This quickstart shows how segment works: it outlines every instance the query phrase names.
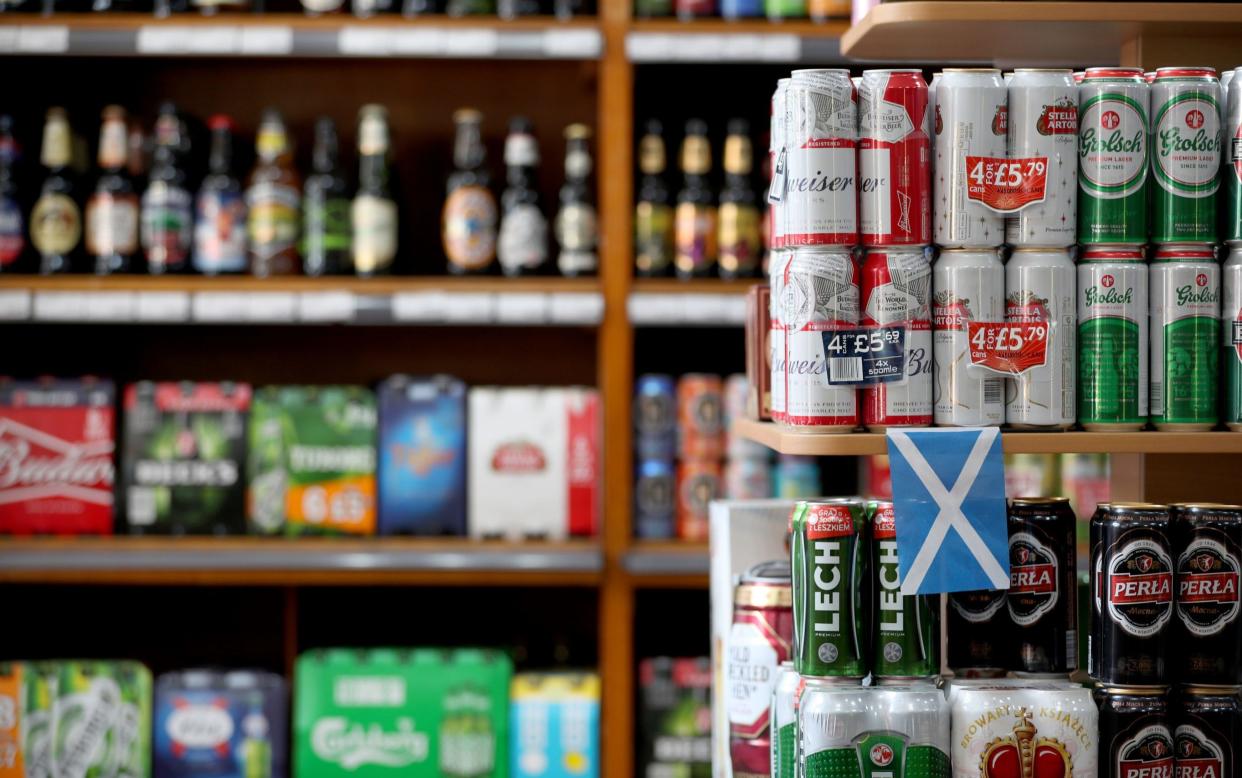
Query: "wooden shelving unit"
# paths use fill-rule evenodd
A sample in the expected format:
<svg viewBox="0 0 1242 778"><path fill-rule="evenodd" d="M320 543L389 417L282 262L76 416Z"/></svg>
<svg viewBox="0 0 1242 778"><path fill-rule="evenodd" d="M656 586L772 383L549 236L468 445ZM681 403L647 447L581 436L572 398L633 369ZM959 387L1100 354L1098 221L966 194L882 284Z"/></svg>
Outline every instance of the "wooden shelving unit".
<svg viewBox="0 0 1242 778"><path fill-rule="evenodd" d="M686 23L674 20L635 20L625 38L626 56L634 63L804 63L827 64L843 61L838 40L848 28L848 21L811 22L804 20L773 23L765 20L731 20L711 19Z"/></svg>

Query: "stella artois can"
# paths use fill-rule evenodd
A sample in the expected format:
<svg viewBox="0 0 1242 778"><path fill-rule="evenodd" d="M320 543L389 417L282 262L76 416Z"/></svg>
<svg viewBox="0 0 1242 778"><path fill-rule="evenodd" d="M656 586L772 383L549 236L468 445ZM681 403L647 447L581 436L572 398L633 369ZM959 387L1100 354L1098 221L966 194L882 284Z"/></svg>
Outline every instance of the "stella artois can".
<svg viewBox="0 0 1242 778"><path fill-rule="evenodd" d="M1146 425L1148 412L1148 271L1141 249L1124 247L1089 247L1080 256L1077 270L1078 350L1078 419L1088 431L1138 431Z"/></svg>
<svg viewBox="0 0 1242 778"><path fill-rule="evenodd" d="M1232 431L1242 431L1242 246L1231 246L1222 270L1223 305L1222 316L1222 368L1224 376L1224 396L1222 404L1224 421Z"/></svg>
<svg viewBox="0 0 1242 778"><path fill-rule="evenodd" d="M858 242L856 153L858 134L856 92L846 69L795 70L785 93L787 122L784 131L784 165L777 185L779 201L785 214L782 245L794 246L824 245L853 246Z"/></svg>
<svg viewBox="0 0 1242 778"><path fill-rule="evenodd" d="M1149 89L1140 68L1089 68L1079 87L1079 170L1078 239L1085 244L1109 244L1144 245L1147 241L1147 197Z"/></svg>
<svg viewBox="0 0 1242 778"><path fill-rule="evenodd" d="M1008 156L1015 159L1042 158L1045 162L1046 187L1043 200L1029 205L1006 219L1006 243L1016 247L1041 247L1062 248L1074 244L1076 237L1077 176L1078 90L1069 69L1030 69L1017 69L1008 86Z"/></svg>
<svg viewBox="0 0 1242 778"><path fill-rule="evenodd" d="M1099 750L1100 762L1108 767L1107 778L1171 778L1174 774L1173 740L1169 724L1167 689L1156 687L1101 686L1094 693L1099 712L1100 745Z"/></svg>
<svg viewBox="0 0 1242 778"><path fill-rule="evenodd" d="M1054 683L1035 683L1025 688L1000 686L963 688L955 692L952 704L952 761L954 778L1042 778L1047 775L1068 778L1097 778L1098 712L1090 690L1086 688L1070 688Z"/></svg>
<svg viewBox="0 0 1242 778"><path fill-rule="evenodd" d="M783 397L785 407L779 419L786 425L829 432L849 432L859 425L858 393L853 384L829 384L823 339L825 331L857 327L860 315L858 278L853 260L848 251L826 248L801 248L783 255L783 266L773 265L771 293L774 305L778 306L784 351L773 355L773 395Z"/></svg>
<svg viewBox="0 0 1242 778"><path fill-rule="evenodd" d="M1152 192L1152 243L1214 243L1216 239L1217 217L1216 205L1222 150L1221 113L1221 90L1214 68L1160 67L1151 88L1151 125L1153 176L1157 185Z"/></svg>
<svg viewBox="0 0 1242 778"><path fill-rule="evenodd" d="M1003 378L969 362L968 325L970 321L1003 322L1005 270L996 250L949 250L941 253L933 268L933 347L935 376L933 410L935 424L945 426L994 426L1004 422Z"/></svg>
<svg viewBox="0 0 1242 778"><path fill-rule="evenodd" d="M862 269L862 324L867 327L884 327L899 326L905 328L904 378L897 382L869 385L863 389L863 423L871 430L880 430L892 426L929 426L932 420L932 398L931 267L921 249L881 249L869 251Z"/></svg>
<svg viewBox="0 0 1242 778"><path fill-rule="evenodd" d="M1007 380L1006 420L1012 427L1067 429L1075 423L1076 335L1077 323L1076 300L1076 269L1066 249L1017 249L1006 264L1006 322L1047 325L1045 362Z"/></svg>
<svg viewBox="0 0 1242 778"><path fill-rule="evenodd" d="M861 679L868 671L866 626L868 622L869 605L867 601L868 525L865 505L860 498L838 498L829 500L798 502L791 519L791 541L795 666L801 676Z"/></svg>
<svg viewBox="0 0 1242 778"><path fill-rule="evenodd" d="M1190 245L1169 245L1158 248L1150 268L1151 383L1150 392L1152 422L1159 430L1208 431L1218 422L1218 369L1220 325L1220 268L1210 247Z"/></svg>
<svg viewBox="0 0 1242 778"><path fill-rule="evenodd" d="M783 661L778 671L769 716L771 735L770 775L774 778L794 778L797 759L797 713L796 698L801 680L791 661Z"/></svg>
<svg viewBox="0 0 1242 778"><path fill-rule="evenodd" d="M931 243L930 138L924 127L927 102L927 87L919 69L864 71L859 94L859 188L861 241L864 246L922 246Z"/></svg>
<svg viewBox="0 0 1242 778"><path fill-rule="evenodd" d="M1231 245L1242 244L1242 82L1234 84L1236 71L1226 71L1221 75L1222 105L1224 117L1222 155L1222 178L1224 182L1226 199L1221 212L1221 240Z"/></svg>
<svg viewBox="0 0 1242 778"><path fill-rule="evenodd" d="M784 182L778 171L778 164L783 167L788 160L781 155L785 153L785 134L788 118L787 90L790 82L789 78L778 79L776 90L772 96L769 147L769 164L772 178L769 184L768 213L770 234L769 239L770 248L774 250L785 246L785 223L786 215L783 192L776 192L777 185Z"/></svg>
<svg viewBox="0 0 1242 778"><path fill-rule="evenodd" d="M948 248L988 248L1000 246L1004 241L1004 219L982 203L969 198L968 157L1006 157L1007 113L1007 92L999 70L987 68L948 68L937 88L934 126L935 144L934 239L936 244Z"/></svg>

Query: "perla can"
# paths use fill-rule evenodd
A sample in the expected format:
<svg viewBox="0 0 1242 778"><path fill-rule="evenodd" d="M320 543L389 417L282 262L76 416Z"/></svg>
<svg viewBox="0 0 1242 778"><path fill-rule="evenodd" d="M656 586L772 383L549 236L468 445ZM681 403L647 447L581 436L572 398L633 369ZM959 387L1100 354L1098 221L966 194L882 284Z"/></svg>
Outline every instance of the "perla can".
<svg viewBox="0 0 1242 778"><path fill-rule="evenodd" d="M1173 639L1177 649L1172 657L1174 675L1183 683L1231 685L1242 683L1242 619L1240 615L1239 580L1242 575L1242 506L1208 503L1182 503L1171 506L1173 552L1176 568L1174 575L1177 587Z"/></svg>
<svg viewBox="0 0 1242 778"><path fill-rule="evenodd" d="M1122 244L1139 246L1147 242L1147 199L1149 90L1141 68L1089 68L1079 86L1079 169L1078 240L1085 244Z"/></svg>
<svg viewBox="0 0 1242 778"><path fill-rule="evenodd" d="M1223 306L1221 319L1223 384L1225 395L1222 402L1222 413L1225 424L1233 431L1242 431L1242 246L1231 246L1222 270Z"/></svg>
<svg viewBox="0 0 1242 778"><path fill-rule="evenodd" d="M871 430L881 430L891 426L929 426L932 420L932 342L930 301L932 278L931 267L922 249L876 249L868 252L862 268L862 322L865 327L905 327L904 378L899 381L866 386L862 391L863 423Z"/></svg>
<svg viewBox="0 0 1242 778"><path fill-rule="evenodd" d="M1234 83L1236 70L1223 73L1221 79L1223 115L1221 176L1224 182L1226 200L1221 212L1221 240L1231 245L1242 243L1242 82Z"/></svg>
<svg viewBox="0 0 1242 778"><path fill-rule="evenodd" d="M1089 247L1080 256L1077 272L1078 354L1078 419L1088 431L1138 431L1146 425L1148 418L1148 270L1140 248L1114 247Z"/></svg>
<svg viewBox="0 0 1242 778"><path fill-rule="evenodd" d="M934 199L934 239L936 244L949 248L988 248L1001 246L1005 239L1003 217L983 204L968 198L969 182L968 157L1006 157L1007 113L1007 92L999 70L992 68L948 68L937 86L934 125L935 170Z"/></svg>
<svg viewBox="0 0 1242 778"><path fill-rule="evenodd" d="M1008 86L1008 157L1015 159L1040 158L1045 159L1046 187L1043 201L1031 204L1006 219L1006 244L1017 247L1066 247L1075 243L1078 187L1078 90L1069 69L1019 68Z"/></svg>
<svg viewBox="0 0 1242 778"><path fill-rule="evenodd" d="M1063 684L1044 682L1018 688L1000 685L962 688L955 692L952 704L952 761L954 778L1042 778L1046 776L1062 776L1066 778L1098 778L1098 712L1090 690L1082 687L1068 688Z"/></svg>
<svg viewBox="0 0 1242 778"><path fill-rule="evenodd" d="M1242 715L1237 687L1187 685L1179 688L1174 692L1171 718L1174 738L1174 774L1180 778L1235 778L1237 774L1237 754L1242 738Z"/></svg>
<svg viewBox="0 0 1242 778"><path fill-rule="evenodd" d="M918 69L864 71L859 94L859 186L861 243L865 246L923 246L931 243L931 173L930 138L924 127L927 102L927 85Z"/></svg>
<svg viewBox="0 0 1242 778"><path fill-rule="evenodd" d="M1151 375L1150 396L1152 423L1160 430L1205 431L1216 425L1218 418L1218 368L1220 324L1220 271L1210 247L1187 245L1169 245L1158 248L1150 268L1150 361Z"/></svg>
<svg viewBox="0 0 1242 778"><path fill-rule="evenodd" d="M1073 425L1076 418L1076 269L1066 249L1017 249L1005 267L1007 294L1005 320L1012 323L1048 325L1044 365L1033 367L1007 381L1006 421L1013 427L1065 429Z"/></svg>
<svg viewBox="0 0 1242 778"><path fill-rule="evenodd" d="M968 322L999 322L1003 320L1005 270L996 250L949 250L941 253L933 268L933 348L935 376L933 406L935 424L945 426L992 426L1004 422L1003 378L969 362Z"/></svg>
<svg viewBox="0 0 1242 778"><path fill-rule="evenodd" d="M1169 725L1167 689L1160 687L1101 686L1095 690L1094 695L1099 710L1100 748L1100 762L1108 767L1102 778L1174 778L1173 740Z"/></svg>
<svg viewBox="0 0 1242 778"><path fill-rule="evenodd" d="M846 69L794 70L785 96L787 121L784 131L784 165L778 164L780 182L775 188L785 216L782 246L826 245L853 246L858 242L856 152L858 134L856 92Z"/></svg>
<svg viewBox="0 0 1242 778"><path fill-rule="evenodd" d="M868 506L871 518L872 580L874 627L871 641L873 648L872 674L878 680L927 678L939 672L938 596L903 595L900 589L894 509L892 501L873 501Z"/></svg>
<svg viewBox="0 0 1242 778"><path fill-rule="evenodd" d="M801 680L791 661L783 661L780 666L773 694L769 718L771 730L771 746L770 775L774 778L794 778L797 759L797 709L796 698Z"/></svg>
<svg viewBox="0 0 1242 778"><path fill-rule="evenodd" d="M1152 243L1213 243L1216 239L1217 217L1216 204L1221 158L1221 92L1214 68L1165 67L1157 69L1157 77L1151 88L1151 124L1153 177L1157 185L1152 193Z"/></svg>
<svg viewBox="0 0 1242 778"><path fill-rule="evenodd" d="M830 500L799 502L792 516L791 560L792 564L795 666L800 675L810 677L862 678L868 671L866 654L868 605L865 600L868 562L866 509L860 498L839 498Z"/></svg>

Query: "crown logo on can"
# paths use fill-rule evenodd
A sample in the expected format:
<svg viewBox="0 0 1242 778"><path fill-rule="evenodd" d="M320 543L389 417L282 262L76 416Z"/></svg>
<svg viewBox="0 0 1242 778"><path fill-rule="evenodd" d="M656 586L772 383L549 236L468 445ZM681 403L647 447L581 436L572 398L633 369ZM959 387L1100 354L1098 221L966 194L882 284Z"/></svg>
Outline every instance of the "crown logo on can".
<svg viewBox="0 0 1242 778"><path fill-rule="evenodd" d="M994 739L985 746L980 762L980 778L1073 778L1072 761L1064 745L1056 739L1036 737L1037 730L1028 711L1024 709L1020 712L1021 721L1015 725L1010 736Z"/></svg>

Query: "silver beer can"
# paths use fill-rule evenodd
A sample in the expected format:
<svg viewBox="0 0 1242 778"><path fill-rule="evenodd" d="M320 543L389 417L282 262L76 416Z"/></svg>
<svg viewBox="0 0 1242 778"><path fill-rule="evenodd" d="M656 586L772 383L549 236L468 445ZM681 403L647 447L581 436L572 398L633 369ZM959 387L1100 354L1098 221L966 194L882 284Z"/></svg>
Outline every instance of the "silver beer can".
<svg viewBox="0 0 1242 778"><path fill-rule="evenodd" d="M770 237L769 242L771 250L783 248L785 239L785 207L781 200L781 194L774 190L782 179L778 178L778 159L782 165L786 162L779 157L784 150L785 129L788 116L786 95L790 78L778 79L776 89L772 96L769 147L769 163L772 177L768 200Z"/></svg>
<svg viewBox="0 0 1242 778"><path fill-rule="evenodd" d="M870 718L869 703L869 689L860 686L856 679L846 681L804 677L802 692L798 703L799 773L802 777L830 774L834 765L856 765L855 739L867 731Z"/></svg>
<svg viewBox="0 0 1242 778"><path fill-rule="evenodd" d="M878 777L897 760L886 761L887 752L885 746L895 751L901 746L887 741L882 733L895 733L904 742L905 754L899 754L904 776L922 775L935 776L949 773L950 725L949 707L942 692L930 684L909 683L902 685L886 685L872 689L872 742L860 749L859 760L873 767L863 774Z"/></svg>
<svg viewBox="0 0 1242 778"><path fill-rule="evenodd" d="M1006 218L1006 244L1017 247L1067 247L1075 243L1077 210L1078 131L1077 88L1070 69L1031 69L1017 69L1008 87L1008 156L1013 159L1041 158L1045 159L1046 183L1044 201L1031 204Z"/></svg>
<svg viewBox="0 0 1242 778"><path fill-rule="evenodd" d="M786 94L786 125L784 129L784 166L776 185L778 198L785 214L783 246L837 245L853 247L858 241L857 198L857 146L858 142L857 95L846 69L794 70Z"/></svg>
<svg viewBox="0 0 1242 778"><path fill-rule="evenodd" d="M1076 269L1066 249L1017 249L1006 264L1006 322L1027 324L1046 324L1048 328L1045 363L1007 380L1006 421L1013 427L1067 429L1074 424L1076 417L1076 332L1077 328Z"/></svg>
<svg viewBox="0 0 1242 778"><path fill-rule="evenodd" d="M941 252L933 267L933 361L935 373L933 412L935 424L943 426L996 426L1004 422L1004 378L969 362L968 323L972 321L987 322L1003 322L1005 269L996 250L949 250Z"/></svg>
<svg viewBox="0 0 1242 778"><path fill-rule="evenodd" d="M770 734L771 754L770 775L774 778L794 778L797 761L797 696L801 679L790 660L781 663L774 690L769 720L771 724Z"/></svg>
<svg viewBox="0 0 1242 778"><path fill-rule="evenodd" d="M1076 778L1098 778L1098 711L1089 689L1083 687L1067 688L1064 684L1026 680L1024 689L997 685L956 690L952 704L952 761L954 778L979 778L983 776L1072 776Z"/></svg>
<svg viewBox="0 0 1242 778"><path fill-rule="evenodd" d="M1007 92L999 70L991 68L946 68L936 91L936 112L934 122L934 177L933 198L935 243L945 248L990 248L1000 246L1004 241L1004 218L980 202L968 199L969 173L967 157L1006 157Z"/></svg>
<svg viewBox="0 0 1242 778"><path fill-rule="evenodd" d="M781 310L780 290L783 285L783 274L793 253L790 249L780 248L771 250L769 257L769 282L770 286L769 307L769 336L768 340L769 356L770 407L769 414L772 420L779 423L784 421L786 406L784 364L786 341L786 333L781 320Z"/></svg>

